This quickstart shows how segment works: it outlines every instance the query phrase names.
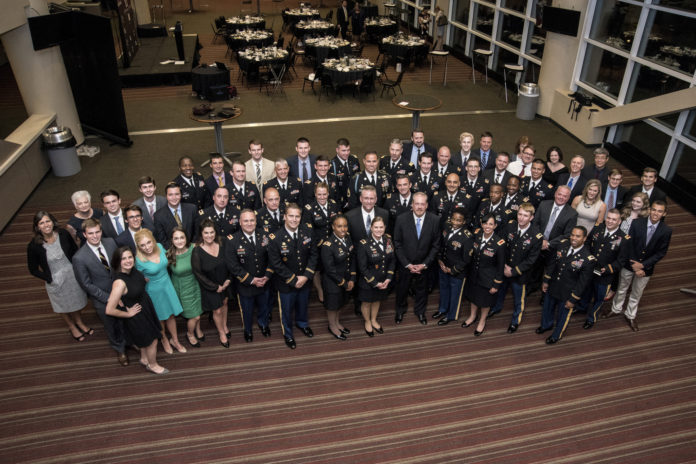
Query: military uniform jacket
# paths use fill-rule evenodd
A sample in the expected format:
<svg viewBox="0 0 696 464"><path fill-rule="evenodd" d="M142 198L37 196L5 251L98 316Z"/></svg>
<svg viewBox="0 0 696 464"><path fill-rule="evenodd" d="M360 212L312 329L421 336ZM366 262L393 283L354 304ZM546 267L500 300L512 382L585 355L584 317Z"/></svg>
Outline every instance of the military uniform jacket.
<svg viewBox="0 0 696 464"><path fill-rule="evenodd" d="M454 173L461 177L462 169L458 166L454 164L451 159L448 163L444 168L444 173L440 173L441 168L436 157L432 168L433 172L437 172L444 180L449 174Z"/></svg>
<svg viewBox="0 0 696 464"><path fill-rule="evenodd" d="M333 219L340 213L339 205L330 198L325 206L327 211L325 214L316 200L312 200L311 203L306 204L303 209L302 219L302 223L310 225L313 231L316 245L320 246L323 240L327 238L332 232L331 224Z"/></svg>
<svg viewBox="0 0 696 464"><path fill-rule="evenodd" d="M473 252L473 235L466 228L462 227L450 237L452 231L451 227L444 231L443 230L439 259L443 262L445 266L451 269L451 276L460 279L464 279L467 275Z"/></svg>
<svg viewBox="0 0 696 464"><path fill-rule="evenodd" d="M272 277L273 273L268 264L268 255L267 251L269 243L269 236L258 229L254 233L254 238L255 244L248 240L244 232L240 230L233 235L228 235L229 241L225 248L225 259L229 272L237 279L238 283L236 288L240 295L247 296L253 296L261 294L267 289L269 283L264 287L258 287L251 285L252 280L257 277Z"/></svg>
<svg viewBox="0 0 696 464"><path fill-rule="evenodd" d="M395 192L396 181L397 175L405 175L411 177L416 171L416 167L406 158L402 155L399 160L393 168L391 166L392 161L390 155L381 156L379 163L379 171L386 173L389 178L392 192Z"/></svg>
<svg viewBox="0 0 696 464"><path fill-rule="evenodd" d="M192 178L193 186L180 174L173 179L173 182L180 186L181 194L181 202L192 204L201 210L212 204L212 198L205 184L205 180L201 174L197 172L193 172Z"/></svg>
<svg viewBox="0 0 696 464"><path fill-rule="evenodd" d="M389 235L384 234L382 238L382 242L384 250L378 245L371 235L367 238L361 240L357 248L357 253L358 269L360 277L358 281L359 287L366 289L373 289L378 284L388 279L393 280L396 260L393 241Z"/></svg>
<svg viewBox="0 0 696 464"><path fill-rule="evenodd" d="M389 218L388 231L391 233L393 229L397 216L405 212L411 211L412 199L412 194L410 195L406 206L403 207L401 195L397 192L392 193L387 193L383 207L383 208L387 210L389 214Z"/></svg>
<svg viewBox="0 0 696 464"><path fill-rule="evenodd" d="M502 196L502 203L506 210L507 209L512 210L514 215L513 219L516 219L516 214L519 209L519 206L523 203L528 202L528 198L524 196L520 189L515 195L511 197L506 193Z"/></svg>
<svg viewBox="0 0 696 464"><path fill-rule="evenodd" d="M444 179L439 176L435 171L431 171L428 175L428 179L427 184L423 179L421 172L417 171L411 175L412 191L413 193L420 192L426 193L428 197L428 201L430 201L436 191L444 189Z"/></svg>
<svg viewBox="0 0 696 464"><path fill-rule="evenodd" d="M200 230L200 225L203 220L208 219L212 220L215 224L215 228L218 236L224 237L233 234L239 230L240 226L239 222L240 210L234 206L228 204L222 215L218 215L214 206L208 207L202 211L199 211L198 223Z"/></svg>
<svg viewBox="0 0 696 464"><path fill-rule="evenodd" d="M520 284L528 284L532 279L532 270L540 254L543 241L543 235L534 225L530 225L522 235L518 236L518 222L511 219L506 226L499 231L500 236L507 242L506 255L506 264L512 268L513 279Z"/></svg>
<svg viewBox="0 0 696 464"><path fill-rule="evenodd" d="M349 186L348 197L349 209L351 209L360 206L360 192L364 185L373 185L368 182L368 175L364 170L358 174L354 175ZM392 186L389 178L387 174L378 170L372 175L375 179L375 185L377 196L376 206L382 206L386 198L386 194L391 192Z"/></svg>
<svg viewBox="0 0 696 464"><path fill-rule="evenodd" d="M288 177L286 181L286 188L284 189L280 188L280 183L277 178L271 179L262 185L264 193L268 187L272 187L278 190L281 202L282 204L294 203L301 207L303 203L302 188L302 184L298 178Z"/></svg>
<svg viewBox="0 0 696 464"><path fill-rule="evenodd" d="M430 206L429 210L440 217L440 227L444 230L449 219L456 208L463 208L465 211L465 226L470 223L474 211L472 211L473 201L472 197L466 193L460 190L456 192L453 201L449 201L449 193L445 190L435 191L430 201Z"/></svg>
<svg viewBox="0 0 696 464"><path fill-rule="evenodd" d="M553 195L555 190L553 184L547 183L541 178L537 183L533 189L529 189L532 181L531 177L525 177L522 181L520 192L523 196L527 197L528 201L536 208L538 207L542 200L553 199Z"/></svg>
<svg viewBox="0 0 696 464"><path fill-rule="evenodd" d="M289 292L295 289L298 275L308 277L305 287L312 284L312 280L318 263L318 248L315 244L311 227L306 225L300 225L297 230L298 237L297 242L289 235L285 227L281 227L278 231L269 235L270 242L268 247L269 267L274 276L276 288L281 292Z"/></svg>
<svg viewBox="0 0 696 464"><path fill-rule="evenodd" d="M570 256L567 256L570 246L570 241L567 239L562 239L555 254L545 269L544 282L549 284L548 292L552 297L562 301L569 301L573 304L577 304L580 300L585 289L592 279L593 273L596 263L596 259L590 252L588 247L584 246Z"/></svg>
<svg viewBox="0 0 696 464"><path fill-rule="evenodd" d="M345 240L345 245L332 233L329 237L325 239L320 247L320 254L323 267L322 276L323 291L330 293L340 293L347 285L350 281L355 282L357 265L355 255L355 250L350 237L346 235Z"/></svg>
<svg viewBox="0 0 696 464"><path fill-rule="evenodd" d="M496 231L500 232L507 224L510 220L514 220L516 216L513 210L505 208L502 199L493 211L490 198L484 198L480 203L477 212L472 219L471 228L474 229L480 228L482 219L486 214L493 214L496 222Z"/></svg>
<svg viewBox="0 0 696 464"><path fill-rule="evenodd" d="M478 208L480 202L489 195L490 182L481 175L478 176L473 186L473 188L469 182L468 177L465 172L460 178L461 189L471 196L474 204L474 208Z"/></svg>
<svg viewBox="0 0 696 464"><path fill-rule="evenodd" d="M315 185L321 182L318 176L315 173L310 179L304 182L302 186L303 190L303 203L307 204L315 200ZM330 171L326 176L326 183L329 188L329 198L340 204L341 200L341 196L338 183L336 177Z"/></svg>
<svg viewBox="0 0 696 464"><path fill-rule="evenodd" d="M261 206L261 198L258 190L252 182L244 181L243 194L239 191L234 183L232 183L226 186L229 191L229 204L235 206L241 210L245 209L258 210Z"/></svg>
<svg viewBox="0 0 696 464"><path fill-rule="evenodd" d="M354 175L360 172L360 163L357 157L351 153L345 163L337 156L334 157L331 162L330 171L336 178L339 192L339 199L338 203L342 210L346 209L348 206L348 193L350 181Z"/></svg>
<svg viewBox="0 0 696 464"><path fill-rule="evenodd" d="M606 225L604 223L596 225L590 233L586 242L586 246L589 246L591 254L596 258L595 268L598 272L603 268L606 270L600 276L594 275L594 282L607 285L611 284L616 274L620 272L621 268L629 261L628 256L631 237L625 233L619 228L607 237L606 234Z"/></svg>
<svg viewBox="0 0 696 464"><path fill-rule="evenodd" d="M281 200L277 213L279 218L276 220L266 206L257 210L256 209L257 229L261 229L267 235L276 231L285 224L283 219L285 207Z"/></svg>
<svg viewBox="0 0 696 464"><path fill-rule="evenodd" d="M474 232L474 240L469 281L485 288L500 288L503 282L506 247L506 242L494 233L488 240L485 245L481 246L483 238L483 233L480 229Z"/></svg>

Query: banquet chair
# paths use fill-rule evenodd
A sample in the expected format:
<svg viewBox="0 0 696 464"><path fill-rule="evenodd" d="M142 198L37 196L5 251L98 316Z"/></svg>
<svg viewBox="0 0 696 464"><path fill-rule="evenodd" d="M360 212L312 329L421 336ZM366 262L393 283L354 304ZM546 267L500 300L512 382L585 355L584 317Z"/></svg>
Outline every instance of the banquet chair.
<svg viewBox="0 0 696 464"><path fill-rule="evenodd" d="M381 98L385 90L391 90L394 94L395 97L396 95L395 89L397 86L403 95L403 91L400 85L405 71L402 70L395 81L389 80L383 80L382 85Z"/></svg>

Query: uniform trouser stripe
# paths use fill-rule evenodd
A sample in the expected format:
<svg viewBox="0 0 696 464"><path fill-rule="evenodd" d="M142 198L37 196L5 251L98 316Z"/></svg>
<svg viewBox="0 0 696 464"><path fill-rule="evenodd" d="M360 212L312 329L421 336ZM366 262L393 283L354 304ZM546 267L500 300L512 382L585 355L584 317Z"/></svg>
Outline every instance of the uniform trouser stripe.
<svg viewBox="0 0 696 464"><path fill-rule="evenodd" d="M522 289L520 301L520 311L517 317L517 325L520 325L525 308L526 296L526 284L522 284Z"/></svg>
<svg viewBox="0 0 696 464"><path fill-rule="evenodd" d="M239 309L243 327L246 331L246 325L244 317L244 313L239 295L240 294L237 294L237 298Z"/></svg>
<svg viewBox="0 0 696 464"><path fill-rule="evenodd" d="M285 336L285 328L283 322L283 314L282 301L280 297L280 293L278 292L277 291L278 305L281 329L284 336Z"/></svg>
<svg viewBox="0 0 696 464"><path fill-rule="evenodd" d="M562 328L558 338L562 338L563 335L571 318L573 311L573 309L568 309L568 312Z"/></svg>
<svg viewBox="0 0 696 464"><path fill-rule="evenodd" d="M460 311L463 293L466 281L466 276L462 281L461 287L456 309L455 318L453 319L457 320L459 316L459 311Z"/></svg>
<svg viewBox="0 0 696 464"><path fill-rule="evenodd" d="M598 313L601 308L605 298L610 293L611 289L611 285L607 285L603 296L601 296L601 301L595 301L595 309L592 314L592 321L593 323L597 321L597 317Z"/></svg>

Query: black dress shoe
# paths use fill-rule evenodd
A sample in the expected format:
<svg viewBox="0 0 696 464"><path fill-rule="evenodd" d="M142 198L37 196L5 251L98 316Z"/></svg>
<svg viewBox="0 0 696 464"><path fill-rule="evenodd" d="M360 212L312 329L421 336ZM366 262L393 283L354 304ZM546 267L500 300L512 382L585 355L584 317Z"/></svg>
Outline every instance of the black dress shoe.
<svg viewBox="0 0 696 464"><path fill-rule="evenodd" d="M432 316L433 319L438 319L446 315L444 314L446 313L442 313L438 311L432 314Z"/></svg>
<svg viewBox="0 0 696 464"><path fill-rule="evenodd" d="M632 330L632 331L636 332L640 330L639 329L636 321L634 320L636 319L629 319L628 317L624 316L627 323Z"/></svg>
<svg viewBox="0 0 696 464"><path fill-rule="evenodd" d="M493 312L492 314L490 311L486 317L487 320L492 318L493 317L497 314L497 312Z"/></svg>
<svg viewBox="0 0 696 464"><path fill-rule="evenodd" d="M583 329L587 330L592 328L594 324L592 322L586 321L583 326Z"/></svg>
<svg viewBox="0 0 696 464"><path fill-rule="evenodd" d="M477 321L470 322L472 323L467 323L465 320L461 325L461 327L466 328L470 327L474 322L476 322Z"/></svg>
<svg viewBox="0 0 696 464"><path fill-rule="evenodd" d="M366 329L365 328L365 333L370 337L374 337L374 329L373 331L369 331Z"/></svg>
<svg viewBox="0 0 696 464"><path fill-rule="evenodd" d="M507 332L511 334L516 332L518 327L517 325L512 324L508 327Z"/></svg>
<svg viewBox="0 0 696 464"><path fill-rule="evenodd" d="M558 339L551 336L545 340L546 345L547 344L554 344L558 342Z"/></svg>
<svg viewBox="0 0 696 464"><path fill-rule="evenodd" d="M285 337L285 344L291 349L295 349L296 347L296 343L294 339Z"/></svg>
<svg viewBox="0 0 696 464"><path fill-rule="evenodd" d="M220 345L224 347L225 348L229 348L229 340L225 342L220 341Z"/></svg>
<svg viewBox="0 0 696 464"><path fill-rule="evenodd" d="M395 323L400 325L403 320L403 314L400 313L396 313L395 318Z"/></svg>
<svg viewBox="0 0 696 464"><path fill-rule="evenodd" d="M247 343L253 341L253 334L250 332L244 332L244 338Z"/></svg>
<svg viewBox="0 0 696 464"><path fill-rule="evenodd" d="M475 330L474 332L474 336L480 336L485 330L485 326L481 331Z"/></svg>
<svg viewBox="0 0 696 464"><path fill-rule="evenodd" d="M231 337L231 331L228 330L226 333L226 337L229 338Z"/></svg>
<svg viewBox="0 0 696 464"><path fill-rule="evenodd" d="M196 335L197 340L200 341L205 341L206 337L204 333L203 335L199 337L200 336Z"/></svg>
<svg viewBox="0 0 696 464"><path fill-rule="evenodd" d="M311 338L314 336L312 329L309 327L298 327L300 326L297 327L306 337Z"/></svg>
<svg viewBox="0 0 696 464"><path fill-rule="evenodd" d="M444 317L439 320L438 321L437 325L439 326L443 326L448 324L450 321L451 320L446 317Z"/></svg>
<svg viewBox="0 0 696 464"><path fill-rule="evenodd" d="M422 314L418 316L419 320L419 322L423 325L427 325L427 319L425 315L423 314Z"/></svg>
<svg viewBox="0 0 696 464"><path fill-rule="evenodd" d="M190 346L197 348L200 348L201 346L201 345L198 340L197 337L196 338L194 334L194 339L196 339L196 341L195 343L191 343L190 339L188 336L186 337L188 342Z"/></svg>
<svg viewBox="0 0 696 464"><path fill-rule="evenodd" d="M341 331L338 336L334 333L332 331L330 327L328 327L328 329L329 333L339 340L343 340L343 341L347 340L347 338Z"/></svg>
<svg viewBox="0 0 696 464"><path fill-rule="evenodd" d="M340 329L341 333L345 335L351 334L350 333L350 329L349 329L345 327L342 329Z"/></svg>
<svg viewBox="0 0 696 464"><path fill-rule="evenodd" d="M373 326L373 330L379 334L383 334L384 332L383 328L381 327L378 328Z"/></svg>
<svg viewBox="0 0 696 464"><path fill-rule="evenodd" d="M262 327L260 328L261 332L264 337L270 337L271 333L270 329L267 325L266 327Z"/></svg>
<svg viewBox="0 0 696 464"><path fill-rule="evenodd" d="M550 328L544 328L540 326L536 330L535 328L535 333L538 334L542 334L552 329Z"/></svg>

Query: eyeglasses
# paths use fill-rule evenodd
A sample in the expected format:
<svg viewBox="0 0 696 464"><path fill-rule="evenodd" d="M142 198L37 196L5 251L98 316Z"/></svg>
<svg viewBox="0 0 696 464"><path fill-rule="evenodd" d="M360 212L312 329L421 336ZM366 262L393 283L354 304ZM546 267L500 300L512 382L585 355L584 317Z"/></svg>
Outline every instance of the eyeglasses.
<svg viewBox="0 0 696 464"><path fill-rule="evenodd" d="M142 218L142 215L129 215L128 217L127 215L127 220L139 218Z"/></svg>

